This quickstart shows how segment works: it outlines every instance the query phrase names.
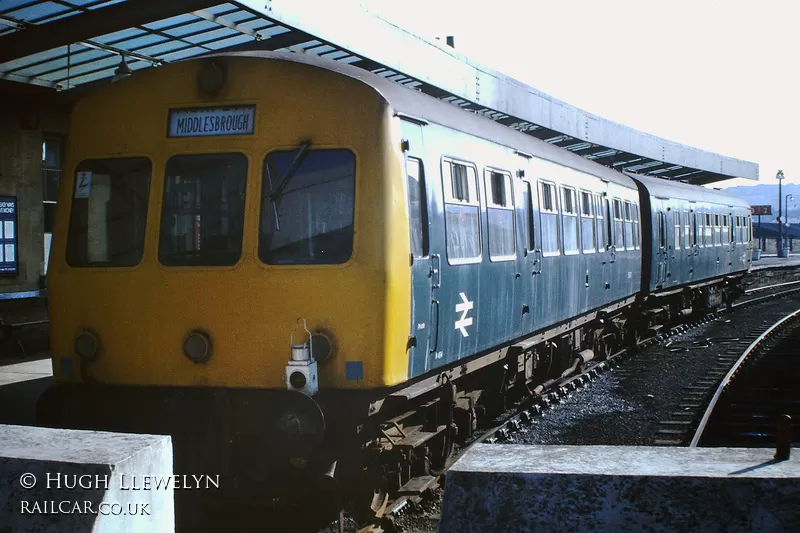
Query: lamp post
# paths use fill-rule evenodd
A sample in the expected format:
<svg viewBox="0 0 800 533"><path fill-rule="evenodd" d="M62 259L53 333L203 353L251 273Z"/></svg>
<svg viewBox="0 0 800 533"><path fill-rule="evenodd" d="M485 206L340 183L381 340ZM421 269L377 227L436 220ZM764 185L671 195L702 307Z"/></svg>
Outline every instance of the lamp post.
<svg viewBox="0 0 800 533"><path fill-rule="evenodd" d="M793 200L793 195L788 193L785 197L785 208L786 220L781 229L785 228L785 233L784 242L786 245L787 251L786 255L788 258L788 252L790 247L789 243L788 228L788 212L789 208L788 203L790 199Z"/></svg>
<svg viewBox="0 0 800 533"><path fill-rule="evenodd" d="M784 178L784 174L782 170L778 170L776 177L779 183L778 200L778 219L777 217L778 224L777 247L777 257L784 257L783 253L782 240L782 181Z"/></svg>

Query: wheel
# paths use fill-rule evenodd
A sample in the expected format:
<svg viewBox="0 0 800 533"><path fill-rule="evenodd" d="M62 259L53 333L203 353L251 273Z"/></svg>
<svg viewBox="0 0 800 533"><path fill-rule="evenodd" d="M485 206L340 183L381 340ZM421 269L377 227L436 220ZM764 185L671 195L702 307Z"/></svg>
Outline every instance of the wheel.
<svg viewBox="0 0 800 533"><path fill-rule="evenodd" d="M441 437L436 441L442 441L431 447L430 451L431 469L431 473L435 475L440 475L446 469L448 461L453 452L456 429L456 427L453 423L449 423L447 428L443 431Z"/></svg>

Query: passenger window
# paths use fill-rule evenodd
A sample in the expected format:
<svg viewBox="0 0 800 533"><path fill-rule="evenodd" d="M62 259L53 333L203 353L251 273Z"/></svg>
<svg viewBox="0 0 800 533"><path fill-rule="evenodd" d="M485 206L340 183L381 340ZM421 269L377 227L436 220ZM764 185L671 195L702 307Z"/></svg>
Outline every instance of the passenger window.
<svg viewBox="0 0 800 533"><path fill-rule="evenodd" d="M714 246L721 246L722 242L722 229L720 221L720 215L715 214L713 218L714 230Z"/></svg>
<svg viewBox="0 0 800 533"><path fill-rule="evenodd" d="M728 215L722 215L722 240L723 244L733 242L732 233L730 227L730 223Z"/></svg>
<svg viewBox="0 0 800 533"><path fill-rule="evenodd" d="M735 242L740 243L742 242L741 235L741 226L740 215L739 217L738 215L734 217L735 231Z"/></svg>
<svg viewBox="0 0 800 533"><path fill-rule="evenodd" d="M408 194L411 253L416 257L424 257L428 255L428 234L427 229L428 225L426 191L422 161L410 157L406 162L406 167Z"/></svg>
<svg viewBox="0 0 800 533"><path fill-rule="evenodd" d="M556 203L556 189L554 184L545 182L540 182L540 214L542 238L542 249L543 255L547 256L558 255L560 249L559 244L558 209Z"/></svg>
<svg viewBox="0 0 800 533"><path fill-rule="evenodd" d="M745 243L744 224L744 219L743 215L736 218L738 218L738 242L743 243Z"/></svg>
<svg viewBox="0 0 800 533"><path fill-rule="evenodd" d="M681 234L681 215L680 211L675 210L677 211L673 211L674 227L674 249L678 250L682 247L680 246Z"/></svg>
<svg viewBox="0 0 800 533"><path fill-rule="evenodd" d="M525 216L527 232L527 247L528 251L532 251L536 249L535 244L535 233L534 214L532 200L533 200L532 187L529 182L524 182L525 186L523 190Z"/></svg>
<svg viewBox="0 0 800 533"><path fill-rule="evenodd" d="M486 170L485 177L487 196L488 233L489 245L490 260L506 260L515 258L515 240L514 207L511 180L510 174Z"/></svg>
<svg viewBox="0 0 800 533"><path fill-rule="evenodd" d="M595 224L593 202L591 193L586 191L580 191L581 203L581 235L582 249L584 253L594 253L596 244L595 233Z"/></svg>
<svg viewBox="0 0 800 533"><path fill-rule="evenodd" d="M273 265L340 264L347 262L352 257L354 234L355 156L348 150L297 150L272 152L264 159L258 255L262 262Z"/></svg>
<svg viewBox="0 0 800 533"><path fill-rule="evenodd" d="M750 242L753 240L752 235L752 230L751 217L749 214L746 219L746 242Z"/></svg>
<svg viewBox="0 0 800 533"><path fill-rule="evenodd" d="M453 163L450 167L451 171L452 197L454 201L469 202L470 198L467 175L467 166Z"/></svg>
<svg viewBox="0 0 800 533"><path fill-rule="evenodd" d="M564 254L574 254L578 253L579 249L578 220L577 216L576 193L573 188L561 187L562 197L562 210L563 228L564 250Z"/></svg>
<svg viewBox="0 0 800 533"><path fill-rule="evenodd" d="M639 208L638 204L633 203L632 206L633 230L632 233L634 248L638 250L640 247L639 219Z"/></svg>
<svg viewBox="0 0 800 533"><path fill-rule="evenodd" d="M621 200L615 198L613 201L614 214L613 212L614 220L614 246L619 250L624 249L624 232L623 209Z"/></svg>
<svg viewBox="0 0 800 533"><path fill-rule="evenodd" d="M693 219L692 228L692 234L691 236L693 245L696 246L698 245L698 214L694 212L692 214Z"/></svg>
<svg viewBox="0 0 800 533"><path fill-rule="evenodd" d="M631 250L635 248L633 237L632 210L632 206L630 201L625 201L624 206L625 236L624 236L626 248Z"/></svg>
<svg viewBox="0 0 800 533"><path fill-rule="evenodd" d="M244 220L246 181L248 161L242 153L224 154L181 155L170 158L166 163L159 246L159 263L169 266L228 266L236 264L241 256Z"/></svg>
<svg viewBox="0 0 800 533"><path fill-rule="evenodd" d="M686 249L689 249L691 245L691 214L688 210L685 212L684 233L684 245Z"/></svg>
<svg viewBox="0 0 800 533"><path fill-rule="evenodd" d="M606 249L608 243L607 228L604 218L604 211L602 197L599 195L595 195L594 198L595 212L597 221L596 225L597 247L598 251L602 251Z"/></svg>
<svg viewBox="0 0 800 533"><path fill-rule="evenodd" d="M664 214L663 212L658 212L657 222L658 228L657 227L658 241L658 245L660 249L665 249L666 245L665 227Z"/></svg>
<svg viewBox="0 0 800 533"><path fill-rule="evenodd" d="M703 242L704 246L713 246L713 234L712 219L711 214L707 213L705 214L704 237Z"/></svg>
<svg viewBox="0 0 800 533"><path fill-rule="evenodd" d="M446 238L448 261L452 264L479 262L481 257L480 210L480 204L478 194L476 169L472 166L444 158L442 166L442 174L444 187Z"/></svg>
<svg viewBox="0 0 800 533"><path fill-rule="evenodd" d="M71 267L116 267L133 266L139 263L143 255L151 173L151 162L147 157L85 160L78 165L75 188L73 193L67 240L66 261Z"/></svg>

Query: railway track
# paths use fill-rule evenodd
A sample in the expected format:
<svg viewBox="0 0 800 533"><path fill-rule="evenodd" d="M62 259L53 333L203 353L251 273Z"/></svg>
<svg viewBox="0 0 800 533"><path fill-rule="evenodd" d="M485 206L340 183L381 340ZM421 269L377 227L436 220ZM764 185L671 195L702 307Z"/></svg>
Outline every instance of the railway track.
<svg viewBox="0 0 800 533"><path fill-rule="evenodd" d="M619 367L629 357L637 351L656 344L667 345L677 337L691 330L766 302L800 293L800 282L789 282L757 288L745 293L749 297L726 308L706 314L687 323L676 326L659 335L643 339L634 349L623 349L613 354L603 361L590 361L582 371L566 378L540 394L511 407L490 427L455 452L448 462L448 467L454 463L476 443L498 443L506 441L515 434L529 426L546 411L562 403L567 397L584 388L600 376ZM685 421L695 422L701 417L704 400L725 375L735 357L727 355L718 359L718 365L728 364L723 370L722 366L711 371L693 387L703 386L703 390L689 390L687 397L691 402L689 410L675 414L677 419L661 422L666 428L665 438L656 443L668 445L679 445L688 443L688 438L682 435L692 426ZM415 507L425 499L425 494L400 495L400 497L386 501L376 514L376 523L358 529L357 533L396 532L395 519L407 510ZM433 477L426 486L427 491L432 491L443 484L442 476ZM735 342L757 338L759 333L749 332L744 336L736 338ZM673 427L686 428L677 432ZM680 439L674 437L679 433Z"/></svg>
<svg viewBox="0 0 800 533"><path fill-rule="evenodd" d="M800 308L780 318L757 338L745 349L719 385L694 434L690 446L711 446L754 447L773 446L781 440L790 441L791 432L779 438L780 429L800 417L800 393L797 389L797 383L800 378L797 343L800 338Z"/></svg>

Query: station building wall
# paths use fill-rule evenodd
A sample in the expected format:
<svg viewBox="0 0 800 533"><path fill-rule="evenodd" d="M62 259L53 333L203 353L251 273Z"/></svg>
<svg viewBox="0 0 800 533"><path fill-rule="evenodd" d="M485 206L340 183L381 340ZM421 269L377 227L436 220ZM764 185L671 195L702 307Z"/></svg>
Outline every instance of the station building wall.
<svg viewBox="0 0 800 533"><path fill-rule="evenodd" d="M61 159L68 129L69 111L48 102L49 95L41 96L36 90L30 90L30 94L20 94L21 88L10 92L6 86L0 90L0 196L11 196L17 199L17 252L18 271L16 275L0 275L0 292L15 292L39 289L43 286L46 267L45 241L52 229L50 228L55 210ZM47 145L49 152L46 160L44 150Z"/></svg>

